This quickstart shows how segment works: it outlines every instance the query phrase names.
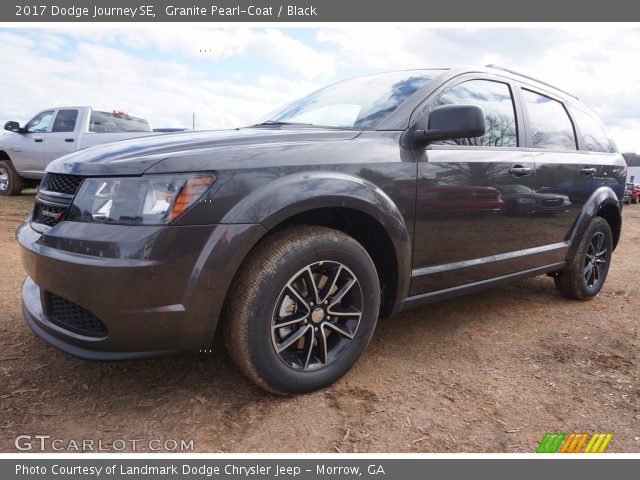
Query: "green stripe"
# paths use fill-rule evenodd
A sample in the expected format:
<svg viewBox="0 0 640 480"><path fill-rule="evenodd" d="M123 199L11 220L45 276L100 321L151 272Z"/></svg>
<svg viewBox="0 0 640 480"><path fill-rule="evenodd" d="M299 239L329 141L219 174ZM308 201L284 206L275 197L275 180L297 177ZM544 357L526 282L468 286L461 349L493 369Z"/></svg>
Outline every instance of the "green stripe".
<svg viewBox="0 0 640 480"><path fill-rule="evenodd" d="M556 453L558 449L559 449L562 442L566 435L566 433L559 433L561 434L556 434L558 435L556 441L551 447L549 450L549 453Z"/></svg>
<svg viewBox="0 0 640 480"><path fill-rule="evenodd" d="M537 447L536 453L544 453L546 445L549 440L551 436L551 434L547 433L543 438L539 444L538 449Z"/></svg>

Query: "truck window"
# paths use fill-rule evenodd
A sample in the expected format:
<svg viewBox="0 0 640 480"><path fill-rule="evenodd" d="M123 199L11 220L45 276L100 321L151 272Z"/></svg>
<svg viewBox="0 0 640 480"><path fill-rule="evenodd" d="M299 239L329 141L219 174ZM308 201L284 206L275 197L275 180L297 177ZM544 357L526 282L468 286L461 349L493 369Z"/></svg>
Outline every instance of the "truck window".
<svg viewBox="0 0 640 480"><path fill-rule="evenodd" d="M26 132L31 133L41 133L46 132L51 120L53 116L53 110L49 111L46 111L39 114L29 122L25 128Z"/></svg>
<svg viewBox="0 0 640 480"><path fill-rule="evenodd" d="M92 111L90 121L89 131L97 133L111 133L134 132L150 132L151 129L146 119L130 116L126 114L114 112L114 113L98 111Z"/></svg>
<svg viewBox="0 0 640 480"><path fill-rule="evenodd" d="M606 132L601 122L593 116L574 107L570 107L571 113L578 125L583 139L584 148L588 151L614 153L615 149Z"/></svg>
<svg viewBox="0 0 640 480"><path fill-rule="evenodd" d="M563 104L549 97L523 89L522 92L530 120L530 124L532 147L537 148L569 150L577 150L576 140L573 125Z"/></svg>
<svg viewBox="0 0 640 480"><path fill-rule="evenodd" d="M486 133L481 138L464 138L435 142L433 144L446 144L472 146L497 147L516 147L518 143L515 110L510 88L506 83L479 79L467 81L457 85L446 91L434 102L432 108L444 105L457 104L477 105L483 109L485 115Z"/></svg>
<svg viewBox="0 0 640 480"><path fill-rule="evenodd" d="M52 132L74 132L78 114L78 110L59 110L53 125Z"/></svg>

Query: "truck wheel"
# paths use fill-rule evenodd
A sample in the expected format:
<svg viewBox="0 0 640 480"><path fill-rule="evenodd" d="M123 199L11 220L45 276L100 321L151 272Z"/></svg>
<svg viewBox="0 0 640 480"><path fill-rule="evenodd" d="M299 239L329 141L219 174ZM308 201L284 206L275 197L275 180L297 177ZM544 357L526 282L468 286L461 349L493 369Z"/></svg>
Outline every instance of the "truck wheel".
<svg viewBox="0 0 640 480"><path fill-rule="evenodd" d="M556 287L562 295L573 299L584 300L594 297L601 289L607 276L613 248L613 243L611 230L606 220L601 217L595 217L591 222L582 239L576 255L568 269L559 273L554 278Z"/></svg>
<svg viewBox="0 0 640 480"><path fill-rule="evenodd" d="M380 289L376 269L366 250L351 237L337 230L315 226L296 226L278 233L267 239L247 257L230 290L223 314L225 341L231 357L241 370L258 386L277 394L298 394L312 391L334 383L354 365L370 340L376 324L380 302Z"/></svg>
<svg viewBox="0 0 640 480"><path fill-rule="evenodd" d="M10 196L11 195L18 195L22 190L22 179L15 171L12 165L9 161L3 160L0 163L0 195Z"/></svg>

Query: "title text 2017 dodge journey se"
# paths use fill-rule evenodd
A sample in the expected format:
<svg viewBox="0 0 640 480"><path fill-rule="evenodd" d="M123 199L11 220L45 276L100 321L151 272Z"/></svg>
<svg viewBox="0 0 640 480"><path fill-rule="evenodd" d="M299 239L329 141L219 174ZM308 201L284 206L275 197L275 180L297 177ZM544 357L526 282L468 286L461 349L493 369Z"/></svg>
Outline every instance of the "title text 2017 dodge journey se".
<svg viewBox="0 0 640 480"><path fill-rule="evenodd" d="M25 320L39 336L65 352L88 359L113 360L210 349L219 326L231 356L252 382L275 393L302 393L331 384L352 368L370 340L378 317L387 318L408 307L539 274L551 274L561 294L578 300L593 297L602 288L621 229L621 206L627 166L595 113L569 94L534 79L497 67L397 71L337 82L283 108L258 125L228 131L192 132L122 141L73 153L50 163L37 195L32 215L17 231L27 274L22 293Z"/></svg>

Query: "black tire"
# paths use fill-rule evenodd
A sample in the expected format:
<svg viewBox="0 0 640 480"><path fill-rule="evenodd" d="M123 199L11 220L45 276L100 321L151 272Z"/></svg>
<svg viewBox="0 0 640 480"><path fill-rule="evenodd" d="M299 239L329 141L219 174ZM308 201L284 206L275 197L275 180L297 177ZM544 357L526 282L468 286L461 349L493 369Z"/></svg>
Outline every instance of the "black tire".
<svg viewBox="0 0 640 480"><path fill-rule="evenodd" d="M600 290L605 282L611 261L613 246L612 232L607 221L601 217L594 217L584 234L577 252L569 268L559 273L554 278L556 287L563 296L579 300L585 300L594 297Z"/></svg>
<svg viewBox="0 0 640 480"><path fill-rule="evenodd" d="M373 262L363 247L351 237L337 230L315 226L295 226L282 231L263 241L246 259L231 287L223 314L225 342L231 358L256 385L276 394L300 394L320 389L337 381L355 364L367 345L374 331L379 311L380 291L377 273Z"/></svg>
<svg viewBox="0 0 640 480"><path fill-rule="evenodd" d="M18 195L22 190L22 180L13 167L12 162L5 160L0 160L0 195L9 196Z"/></svg>

